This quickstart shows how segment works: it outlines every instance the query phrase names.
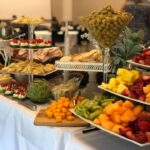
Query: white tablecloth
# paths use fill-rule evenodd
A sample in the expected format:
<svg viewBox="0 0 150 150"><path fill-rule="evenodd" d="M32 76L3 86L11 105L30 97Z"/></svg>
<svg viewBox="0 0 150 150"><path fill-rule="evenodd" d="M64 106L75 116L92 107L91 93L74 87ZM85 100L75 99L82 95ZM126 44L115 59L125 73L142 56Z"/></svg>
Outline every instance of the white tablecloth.
<svg viewBox="0 0 150 150"><path fill-rule="evenodd" d="M51 32L47 31L34 31L35 35L36 38L39 39L47 40L51 40Z"/></svg>
<svg viewBox="0 0 150 150"><path fill-rule="evenodd" d="M37 126L33 125L34 119L38 111L31 111L23 106L22 106L14 101L8 99L0 95L0 150L64 150L65 145L72 133L73 132L80 129L81 128L61 128L51 127ZM38 110L41 108L42 107L38 107Z"/></svg>
<svg viewBox="0 0 150 150"><path fill-rule="evenodd" d="M0 150L150 150L150 146L144 147L140 147L111 135L101 131L97 132L91 132L86 134L82 134L82 128L69 128L53 127L35 126L33 123L36 115L40 109L47 106L39 106L37 111L32 111L21 105L12 100L0 95Z"/></svg>

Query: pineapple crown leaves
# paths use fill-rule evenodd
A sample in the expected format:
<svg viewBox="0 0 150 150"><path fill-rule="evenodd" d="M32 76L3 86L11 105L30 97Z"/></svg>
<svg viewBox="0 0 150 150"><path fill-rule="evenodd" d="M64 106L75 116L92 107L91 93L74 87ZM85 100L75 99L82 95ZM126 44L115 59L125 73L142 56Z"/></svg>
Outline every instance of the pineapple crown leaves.
<svg viewBox="0 0 150 150"><path fill-rule="evenodd" d="M140 30L137 32L133 32L131 29L127 28L126 28L123 35L121 36L120 37L120 38L116 40L114 46L112 47L110 55L111 55L112 63L113 70L115 70L119 67L123 67L127 65L126 60L131 59L132 59L132 57L136 54L140 53L142 50L142 46L141 44L144 38L144 32L141 30Z"/></svg>

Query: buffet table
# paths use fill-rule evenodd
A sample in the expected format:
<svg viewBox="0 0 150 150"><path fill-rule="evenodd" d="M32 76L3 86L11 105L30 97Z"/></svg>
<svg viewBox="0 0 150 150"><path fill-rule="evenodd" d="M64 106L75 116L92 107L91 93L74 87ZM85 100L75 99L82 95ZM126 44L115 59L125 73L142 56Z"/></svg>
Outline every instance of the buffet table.
<svg viewBox="0 0 150 150"><path fill-rule="evenodd" d="M113 136L101 131L94 132L90 132L82 135L82 128L76 128L54 127L36 126L33 124L35 116L41 108L44 108L48 105L38 106L38 111L32 111L27 108L8 98L0 95L0 150L111 150L113 149L118 150L122 149L123 150L149 150L150 146L144 147L143 148Z"/></svg>
<svg viewBox="0 0 150 150"><path fill-rule="evenodd" d="M15 101L9 99L5 97L0 95L0 150L64 150L64 145L65 147L66 143L73 132L80 129L81 128L58 128L54 127L36 126L33 124L34 120L35 117L38 112L38 110L44 107L44 108L47 106L39 106L37 111L32 111L25 107L19 104Z"/></svg>

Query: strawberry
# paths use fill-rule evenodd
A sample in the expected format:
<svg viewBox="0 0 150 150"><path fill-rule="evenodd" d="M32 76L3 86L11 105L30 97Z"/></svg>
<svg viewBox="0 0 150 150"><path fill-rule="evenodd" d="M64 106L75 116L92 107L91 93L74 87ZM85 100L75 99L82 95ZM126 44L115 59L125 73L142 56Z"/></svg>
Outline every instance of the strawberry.
<svg viewBox="0 0 150 150"><path fill-rule="evenodd" d="M143 59L141 59L137 62L144 65L145 63Z"/></svg>
<svg viewBox="0 0 150 150"><path fill-rule="evenodd" d="M150 112L143 111L142 114L141 112L137 119L140 121L149 121L150 123Z"/></svg>
<svg viewBox="0 0 150 150"><path fill-rule="evenodd" d="M139 96L138 99L142 101L145 101L146 97L145 94L143 94Z"/></svg>
<svg viewBox="0 0 150 150"><path fill-rule="evenodd" d="M146 121L138 121L138 127L140 131L146 132L150 132L150 122Z"/></svg>
<svg viewBox="0 0 150 150"><path fill-rule="evenodd" d="M140 133L135 134L135 138L136 136L135 141L136 141L143 144L144 142L145 144L148 140L146 134L147 133L142 132L138 132Z"/></svg>
<svg viewBox="0 0 150 150"><path fill-rule="evenodd" d="M150 76L144 75L143 74L142 79L145 81L150 81Z"/></svg>
<svg viewBox="0 0 150 150"><path fill-rule="evenodd" d="M147 135L148 142L150 142L150 132L146 132L146 137Z"/></svg>
<svg viewBox="0 0 150 150"><path fill-rule="evenodd" d="M125 136L126 134L126 132L131 131L132 131L131 127L126 127L124 128L119 128L120 134Z"/></svg>

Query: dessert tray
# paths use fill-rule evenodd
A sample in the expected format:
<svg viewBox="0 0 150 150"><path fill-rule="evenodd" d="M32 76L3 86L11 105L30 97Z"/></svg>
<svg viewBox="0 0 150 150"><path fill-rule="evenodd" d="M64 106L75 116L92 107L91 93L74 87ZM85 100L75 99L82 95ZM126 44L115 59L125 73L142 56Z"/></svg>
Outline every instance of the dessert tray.
<svg viewBox="0 0 150 150"><path fill-rule="evenodd" d="M125 96L121 94L116 93L110 90L106 89L101 86L98 86L98 88L99 88L110 93L118 96L129 100L137 102L142 104L149 105L150 107L150 103L142 101L137 99L131 98L127 96Z"/></svg>
<svg viewBox="0 0 150 150"><path fill-rule="evenodd" d="M76 116L77 116L81 119L93 126L97 127L97 128L106 132L121 139L125 140L132 143L137 145L141 147L150 146L150 143L141 144L137 142L127 138L121 135L115 133L106 129L105 129L102 127L93 123L93 122L78 115L74 110L74 109L69 110Z"/></svg>
<svg viewBox="0 0 150 150"><path fill-rule="evenodd" d="M103 72L103 63L86 62L66 62L56 61L55 64L56 69L59 70L74 71L85 71L89 72L87 71L96 72ZM111 68L110 64L106 64L104 65L106 72L110 72Z"/></svg>
<svg viewBox="0 0 150 150"><path fill-rule="evenodd" d="M130 64L134 65L138 67L141 67L146 69L150 69L150 66L149 65L145 65L137 63L131 60L126 61Z"/></svg>

